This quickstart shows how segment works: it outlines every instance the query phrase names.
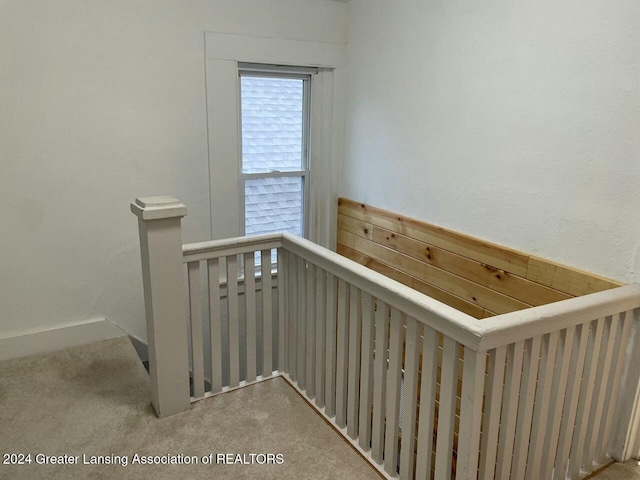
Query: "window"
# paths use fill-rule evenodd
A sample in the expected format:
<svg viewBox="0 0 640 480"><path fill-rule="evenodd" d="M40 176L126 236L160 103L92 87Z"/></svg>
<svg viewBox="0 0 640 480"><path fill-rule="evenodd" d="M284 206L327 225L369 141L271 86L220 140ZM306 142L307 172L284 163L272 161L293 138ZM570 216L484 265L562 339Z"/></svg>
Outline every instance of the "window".
<svg viewBox="0 0 640 480"><path fill-rule="evenodd" d="M306 234L306 218L309 176L309 138L310 82L313 69L240 64L239 69L241 156L241 187L244 235L254 235L285 231L302 236Z"/></svg>

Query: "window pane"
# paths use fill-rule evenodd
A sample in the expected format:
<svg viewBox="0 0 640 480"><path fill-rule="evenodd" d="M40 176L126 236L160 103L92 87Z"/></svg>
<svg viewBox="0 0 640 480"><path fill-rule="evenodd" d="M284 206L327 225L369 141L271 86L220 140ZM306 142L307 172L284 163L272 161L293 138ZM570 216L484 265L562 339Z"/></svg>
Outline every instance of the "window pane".
<svg viewBox="0 0 640 480"><path fill-rule="evenodd" d="M302 213L303 208L302 193L302 177L279 177L271 178L245 179L245 235L261 234L285 231L302 236Z"/></svg>
<svg viewBox="0 0 640 480"><path fill-rule="evenodd" d="M303 80L299 79L241 76L242 150L242 169L244 173L257 173L274 171L300 170L303 168L302 157L303 109Z"/></svg>

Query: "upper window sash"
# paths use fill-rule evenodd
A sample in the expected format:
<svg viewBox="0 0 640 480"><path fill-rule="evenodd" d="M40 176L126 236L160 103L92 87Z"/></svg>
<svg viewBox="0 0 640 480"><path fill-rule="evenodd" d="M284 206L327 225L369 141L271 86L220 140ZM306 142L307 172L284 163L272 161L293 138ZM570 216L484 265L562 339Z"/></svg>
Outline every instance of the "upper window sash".
<svg viewBox="0 0 640 480"><path fill-rule="evenodd" d="M269 173L309 174L309 144L310 122L310 90L311 76L310 71L318 71L314 68L297 67L298 72L294 72L291 67L286 67L286 70L273 71L274 66L254 66L250 68L239 68L238 75L240 98L240 126L242 126L243 106L243 96L242 77L249 77L283 79L294 79L302 82L301 117L301 132L300 161L295 160L294 164L285 160L279 165L271 165L264 168L248 167L245 163L245 156L241 145L240 171L241 175L255 175ZM242 143L245 137L241 134Z"/></svg>

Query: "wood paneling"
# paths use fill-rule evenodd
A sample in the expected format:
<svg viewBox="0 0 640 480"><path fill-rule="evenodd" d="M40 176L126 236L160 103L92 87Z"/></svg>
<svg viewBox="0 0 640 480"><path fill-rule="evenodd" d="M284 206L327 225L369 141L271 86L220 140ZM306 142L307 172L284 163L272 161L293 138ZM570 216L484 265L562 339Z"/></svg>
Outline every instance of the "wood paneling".
<svg viewBox="0 0 640 480"><path fill-rule="evenodd" d="M572 296L580 296L622 286L624 284L589 273L570 267L554 263L538 257L532 256L529 259L528 269L526 277L532 281L566 293Z"/></svg>
<svg viewBox="0 0 640 480"><path fill-rule="evenodd" d="M466 235L390 212L350 200L339 198L339 212L345 215L360 219L371 223L442 248L522 276L526 274L528 255Z"/></svg>
<svg viewBox="0 0 640 480"><path fill-rule="evenodd" d="M373 241L381 244L439 268L468 279L493 290L518 299L525 303L535 306L566 299L570 296L508 272L450 252L393 232L374 226L373 233Z"/></svg>
<svg viewBox="0 0 640 480"><path fill-rule="evenodd" d="M338 253L477 318L483 318L621 286L620 283L463 234L340 197L338 214Z"/></svg>
<svg viewBox="0 0 640 480"><path fill-rule="evenodd" d="M338 245L338 253L393 279L457 309L477 318L484 318L486 311L477 305L466 301L419 279L411 276L383 263L377 261L363 254L343 245ZM492 316L491 312L488 316Z"/></svg>
<svg viewBox="0 0 640 480"><path fill-rule="evenodd" d="M524 303L449 272L417 260L404 254L343 230L338 230L338 244L346 246L378 261L435 286L449 293L459 297L482 308L486 308L499 313L505 313L530 307L530 305Z"/></svg>

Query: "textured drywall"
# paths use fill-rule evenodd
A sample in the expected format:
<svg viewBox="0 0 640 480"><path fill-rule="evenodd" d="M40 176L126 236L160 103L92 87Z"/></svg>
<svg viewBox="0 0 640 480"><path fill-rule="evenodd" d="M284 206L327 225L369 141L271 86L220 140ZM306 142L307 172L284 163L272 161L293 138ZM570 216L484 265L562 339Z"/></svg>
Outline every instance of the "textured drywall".
<svg viewBox="0 0 640 480"><path fill-rule="evenodd" d="M129 202L138 196L169 194L181 199L190 209L184 221L184 242L204 240L210 236L204 53L204 31L217 31L301 40L345 42L346 6L341 3L310 0L192 0L188 2L71 0L0 0L0 187L2 255L0 262L0 337L104 316L138 337L146 339L136 218L129 212Z"/></svg>
<svg viewBox="0 0 640 480"><path fill-rule="evenodd" d="M347 110L346 157L342 195L624 281L640 280L640 36L640 1L624 0L619 2L564 0L558 2L450 1L415 1L353 0L349 2L349 82Z"/></svg>

